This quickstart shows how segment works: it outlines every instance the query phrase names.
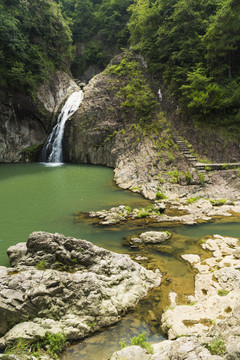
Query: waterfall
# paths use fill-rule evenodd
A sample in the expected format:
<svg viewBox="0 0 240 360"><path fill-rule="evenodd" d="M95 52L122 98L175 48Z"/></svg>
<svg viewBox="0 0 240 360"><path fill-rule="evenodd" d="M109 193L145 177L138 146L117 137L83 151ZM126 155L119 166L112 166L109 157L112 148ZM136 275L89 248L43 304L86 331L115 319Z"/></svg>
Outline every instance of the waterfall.
<svg viewBox="0 0 240 360"><path fill-rule="evenodd" d="M49 163L53 166L61 165L63 160L62 155L62 141L64 132L65 124L67 120L79 107L83 99L83 91L82 90L74 92L70 95L63 107L59 116L58 117L57 122L47 140L42 150L41 155L41 162Z"/></svg>

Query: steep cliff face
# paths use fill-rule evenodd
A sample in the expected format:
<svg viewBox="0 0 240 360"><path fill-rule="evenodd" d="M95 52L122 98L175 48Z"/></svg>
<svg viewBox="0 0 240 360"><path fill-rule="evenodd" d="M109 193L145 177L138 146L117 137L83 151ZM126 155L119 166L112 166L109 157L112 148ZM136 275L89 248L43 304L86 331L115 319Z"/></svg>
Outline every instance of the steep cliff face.
<svg viewBox="0 0 240 360"><path fill-rule="evenodd" d="M0 89L0 162L17 162L29 159L32 148L36 148L44 142L48 131L53 125L57 113L63 101L68 97L71 92L75 91L78 87L72 79L67 74L60 72L56 72L53 77L40 87L35 99L33 100L30 96L26 96L18 93L10 94ZM29 148L30 152L25 150Z"/></svg>
<svg viewBox="0 0 240 360"><path fill-rule="evenodd" d="M125 65L126 69L122 67L120 72L123 76L106 71L95 76L84 89L84 99L80 107L72 117L66 123L64 139L64 147L65 161L69 162L99 164L114 167L115 179L116 183L124 189L133 188L149 198L154 199L159 187L159 176L162 170L173 170L176 164L184 169L188 169L188 165L176 148L166 124L164 117L159 116L160 109L156 94L154 94L149 85L147 90L138 85L138 91L129 77L129 68L133 63L131 58ZM138 110L147 99L140 100L145 96L145 91L151 92L151 98L154 103L153 111L151 113L151 120L142 120ZM142 71L137 82L144 84L149 84ZM115 65L125 60L123 54L113 61ZM131 85L131 104L125 102L130 98L126 93Z"/></svg>

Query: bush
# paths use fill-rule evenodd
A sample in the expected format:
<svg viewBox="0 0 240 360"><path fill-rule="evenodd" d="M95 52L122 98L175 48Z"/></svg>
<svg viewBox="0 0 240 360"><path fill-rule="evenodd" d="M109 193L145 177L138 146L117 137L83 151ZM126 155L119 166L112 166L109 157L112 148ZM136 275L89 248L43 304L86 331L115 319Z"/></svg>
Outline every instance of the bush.
<svg viewBox="0 0 240 360"><path fill-rule="evenodd" d="M204 184L205 183L205 179L204 174L203 174L200 172L198 172L199 179L201 184Z"/></svg>
<svg viewBox="0 0 240 360"><path fill-rule="evenodd" d="M44 270L48 267L48 263L46 259L43 259L41 260L35 265L36 269L40 270Z"/></svg>
<svg viewBox="0 0 240 360"><path fill-rule="evenodd" d="M201 198L199 197L195 197L187 199L186 203L188 204L192 204Z"/></svg>
<svg viewBox="0 0 240 360"><path fill-rule="evenodd" d="M167 198L167 197L164 193L158 192L156 194L156 200L168 199Z"/></svg>
<svg viewBox="0 0 240 360"><path fill-rule="evenodd" d="M221 296L225 296L230 292L224 289L220 289L219 291L218 289L218 295Z"/></svg>
<svg viewBox="0 0 240 360"><path fill-rule="evenodd" d="M210 351L212 355L221 355L225 353L226 350L225 341L218 337L214 339L208 344L204 344L206 348Z"/></svg>
<svg viewBox="0 0 240 360"><path fill-rule="evenodd" d="M225 204L226 203L226 199L221 199L217 200L210 200L211 204L214 206L221 206Z"/></svg>
<svg viewBox="0 0 240 360"><path fill-rule="evenodd" d="M192 183L193 177L191 173L190 172L186 172L185 175L185 179L188 185L190 185Z"/></svg>
<svg viewBox="0 0 240 360"><path fill-rule="evenodd" d="M131 345L134 345L139 346L146 350L148 353L153 354L153 349L151 345L147 342L144 340L146 340L145 333L143 333L136 336L134 336L131 340ZM127 346L131 346L130 345L126 345L125 341L119 343L122 349L123 348Z"/></svg>

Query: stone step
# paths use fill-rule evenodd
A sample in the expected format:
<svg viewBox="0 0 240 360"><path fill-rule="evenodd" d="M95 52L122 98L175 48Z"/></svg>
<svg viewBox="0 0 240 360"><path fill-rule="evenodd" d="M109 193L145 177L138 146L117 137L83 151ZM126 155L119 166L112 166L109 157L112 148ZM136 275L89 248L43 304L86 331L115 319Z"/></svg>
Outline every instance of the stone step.
<svg viewBox="0 0 240 360"><path fill-rule="evenodd" d="M201 166L195 165L195 168L198 170L203 171L201 170L206 171L205 168L205 166Z"/></svg>
<svg viewBox="0 0 240 360"><path fill-rule="evenodd" d="M186 156L187 158L196 160L196 157L191 154L185 154L185 158Z"/></svg>

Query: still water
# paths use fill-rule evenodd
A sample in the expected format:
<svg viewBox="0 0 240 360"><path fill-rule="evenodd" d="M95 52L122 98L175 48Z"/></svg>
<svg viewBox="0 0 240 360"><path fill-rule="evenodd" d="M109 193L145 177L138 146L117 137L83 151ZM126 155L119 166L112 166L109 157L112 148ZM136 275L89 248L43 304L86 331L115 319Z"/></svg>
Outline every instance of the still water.
<svg viewBox="0 0 240 360"><path fill-rule="evenodd" d="M133 195L129 192L120 190L113 182L113 174L111 169L104 167L83 165L79 166L75 165L65 165L57 167L53 167L35 163L36 164L0 164L0 265L7 265L7 260L6 251L9 246L17 243L26 241L31 232L40 230L45 231L62 233L66 235L83 238L94 242L100 245L103 241L102 237L96 238L95 233L99 234L99 230L94 230L84 224L76 226L74 220L74 212L79 211L101 210L100 209L129 203L133 206L142 206L147 202L139 195ZM112 244L115 249L114 240Z"/></svg>
<svg viewBox="0 0 240 360"><path fill-rule="evenodd" d="M8 265L6 251L8 247L19 242L26 241L30 233L38 230L63 233L65 235L85 239L113 251L124 253L128 253L133 256L139 254L147 257L147 261L142 264L152 270L159 268L163 274L161 287L152 291L147 298L140 303L136 310L130 313L118 324L69 348L62 357L63 360L105 360L109 358L111 353L119 348L119 341L128 341L132 336L145 332L146 336L151 343L162 340L160 325L161 312L169 305L168 293L175 290L180 296L176 299L180 302L184 301L185 296L193 293L194 285L194 276L189 265L181 259L181 254L188 253L199 253L203 258L207 256L199 245L199 239L206 235L217 234L240 237L240 225L239 221L223 223L212 223L193 226L181 226L150 224L144 221L140 221L113 227L104 228L85 220L76 221L74 213L105 209L122 204L127 204L133 207L140 207L149 205L149 201L143 199L140 195L121 190L113 183L113 171L106 167L86 165L65 165L57 167L50 167L43 164L0 164L0 265ZM140 250L134 250L124 245L124 237L152 229L170 231L173 235L170 240L160 245L148 246ZM150 315L152 310L157 317L153 320Z"/></svg>

